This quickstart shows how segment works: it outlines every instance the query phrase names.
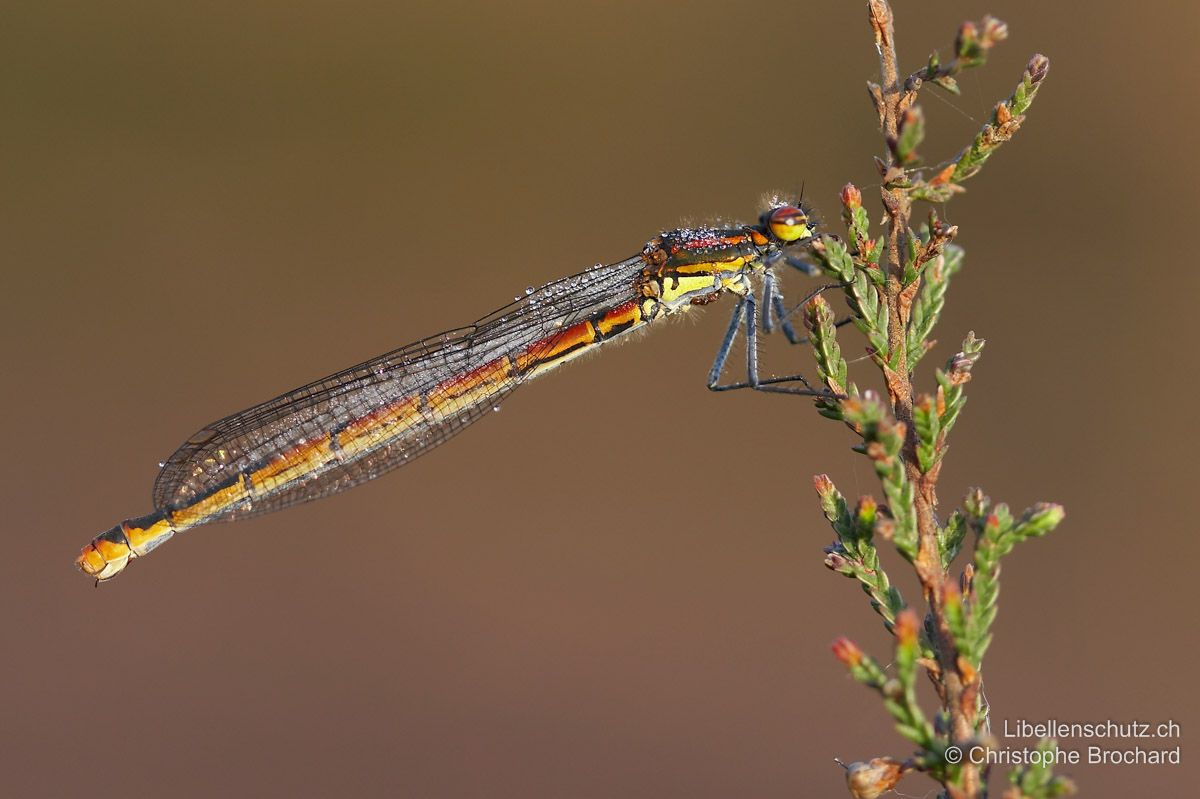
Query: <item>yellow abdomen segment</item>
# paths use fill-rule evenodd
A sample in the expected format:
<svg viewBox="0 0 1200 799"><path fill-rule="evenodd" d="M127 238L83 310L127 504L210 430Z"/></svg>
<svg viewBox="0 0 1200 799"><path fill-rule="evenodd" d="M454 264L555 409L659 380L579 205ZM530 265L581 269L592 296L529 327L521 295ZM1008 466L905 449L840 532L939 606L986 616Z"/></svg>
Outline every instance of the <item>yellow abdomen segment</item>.
<svg viewBox="0 0 1200 799"><path fill-rule="evenodd" d="M162 513L155 513L143 517L127 520L99 535L84 547L76 562L80 569L100 582L110 579L122 571L131 559L147 554L170 538L179 528L170 524Z"/></svg>

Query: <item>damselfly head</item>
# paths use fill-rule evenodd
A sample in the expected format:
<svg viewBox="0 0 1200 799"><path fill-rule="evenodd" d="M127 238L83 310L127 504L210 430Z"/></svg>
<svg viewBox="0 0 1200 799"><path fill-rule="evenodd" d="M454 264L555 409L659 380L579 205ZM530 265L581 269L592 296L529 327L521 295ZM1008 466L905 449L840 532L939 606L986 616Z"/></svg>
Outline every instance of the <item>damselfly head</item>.
<svg viewBox="0 0 1200 799"><path fill-rule="evenodd" d="M783 204L772 208L763 214L761 221L762 226L777 240L784 243L792 243L811 238L813 234L813 228L807 211L801 206Z"/></svg>

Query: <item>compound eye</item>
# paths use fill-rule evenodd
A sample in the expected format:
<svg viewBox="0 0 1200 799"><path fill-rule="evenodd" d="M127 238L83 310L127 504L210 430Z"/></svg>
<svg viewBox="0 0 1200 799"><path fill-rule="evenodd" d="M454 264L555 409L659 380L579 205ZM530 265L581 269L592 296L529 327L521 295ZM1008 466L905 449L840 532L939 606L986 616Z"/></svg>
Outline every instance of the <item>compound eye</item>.
<svg viewBox="0 0 1200 799"><path fill-rule="evenodd" d="M784 242L792 242L811 237L812 233L807 215L799 208L785 205L774 209L768 216L767 225L772 235Z"/></svg>

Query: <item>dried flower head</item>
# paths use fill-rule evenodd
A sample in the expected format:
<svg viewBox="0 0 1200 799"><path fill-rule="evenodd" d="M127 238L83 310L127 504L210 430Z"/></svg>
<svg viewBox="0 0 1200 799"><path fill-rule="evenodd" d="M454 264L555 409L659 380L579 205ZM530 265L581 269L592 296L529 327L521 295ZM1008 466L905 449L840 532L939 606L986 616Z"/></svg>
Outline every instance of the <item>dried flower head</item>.
<svg viewBox="0 0 1200 799"><path fill-rule="evenodd" d="M893 788L901 779L905 771L904 764L890 757L878 757L869 761L852 763L846 766L846 781L851 795L857 799L875 799Z"/></svg>

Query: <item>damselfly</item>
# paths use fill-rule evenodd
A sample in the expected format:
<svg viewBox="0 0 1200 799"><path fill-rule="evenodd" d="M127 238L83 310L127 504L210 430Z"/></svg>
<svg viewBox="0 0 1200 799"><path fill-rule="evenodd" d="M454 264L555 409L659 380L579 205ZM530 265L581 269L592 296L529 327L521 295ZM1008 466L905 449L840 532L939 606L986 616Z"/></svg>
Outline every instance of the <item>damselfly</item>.
<svg viewBox="0 0 1200 799"><path fill-rule="evenodd" d="M814 229L807 210L799 204L775 204L752 226L672 230L653 239L635 256L547 284L473 324L418 341L208 425L190 438L164 463L153 488L154 513L117 524L85 546L76 564L99 582L115 577L132 559L149 553L176 533L210 522L251 517L343 491L409 462L446 441L491 410L516 387L577 356L663 318L730 293L740 298L707 380L712 390L743 388L805 394L815 393L800 375L759 379L756 356L756 333L760 323L769 332L777 322L791 343L799 342L772 269L781 262L804 269L805 265L791 254L811 239ZM720 375L741 326L747 336L747 375L745 381L721 385ZM762 278L761 314L752 281Z"/></svg>

